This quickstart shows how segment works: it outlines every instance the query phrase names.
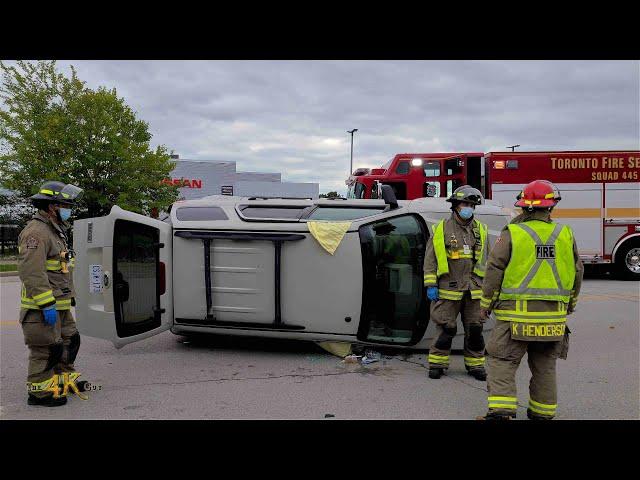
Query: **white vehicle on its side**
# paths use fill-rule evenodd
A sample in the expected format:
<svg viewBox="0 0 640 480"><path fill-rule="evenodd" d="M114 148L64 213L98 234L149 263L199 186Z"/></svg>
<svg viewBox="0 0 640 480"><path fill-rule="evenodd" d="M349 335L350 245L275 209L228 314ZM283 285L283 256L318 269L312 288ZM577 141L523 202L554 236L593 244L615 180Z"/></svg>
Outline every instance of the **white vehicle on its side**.
<svg viewBox="0 0 640 480"><path fill-rule="evenodd" d="M165 222L113 207L108 216L79 220L74 223L76 310L78 328L82 334L111 341L117 348L170 329L174 334L210 333L322 341L334 341L428 349L434 327L428 328L429 310L423 287L423 266L425 247L433 224L450 215L450 204L438 197L396 202L392 192L383 186L383 200L351 200L267 199L232 197L216 197L174 203ZM351 222L333 255L327 252L310 232L308 221ZM510 211L491 201L476 208L476 218L489 225L489 241L492 246L504 225L510 220ZM459 334L454 349L462 345Z"/></svg>

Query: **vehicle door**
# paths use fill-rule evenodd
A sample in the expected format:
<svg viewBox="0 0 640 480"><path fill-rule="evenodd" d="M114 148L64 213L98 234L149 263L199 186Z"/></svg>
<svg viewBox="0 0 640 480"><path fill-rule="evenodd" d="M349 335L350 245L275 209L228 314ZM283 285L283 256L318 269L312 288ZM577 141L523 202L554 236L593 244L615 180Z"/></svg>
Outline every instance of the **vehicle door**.
<svg viewBox="0 0 640 480"><path fill-rule="evenodd" d="M110 341L118 348L130 343L150 337L169 329L172 324L173 313L172 290L172 275L171 224L124 210L115 205L107 216L74 221L74 245L76 256L73 276L76 293L76 323L81 334Z"/></svg>
<svg viewBox="0 0 640 480"><path fill-rule="evenodd" d="M423 286L423 271L424 255L429 233L423 220L419 215L408 213L396 215L389 211L389 216L361 225L358 230L362 257L363 280L361 313L357 336L358 340L374 343L394 345L414 345L422 339L428 323L428 311Z"/></svg>

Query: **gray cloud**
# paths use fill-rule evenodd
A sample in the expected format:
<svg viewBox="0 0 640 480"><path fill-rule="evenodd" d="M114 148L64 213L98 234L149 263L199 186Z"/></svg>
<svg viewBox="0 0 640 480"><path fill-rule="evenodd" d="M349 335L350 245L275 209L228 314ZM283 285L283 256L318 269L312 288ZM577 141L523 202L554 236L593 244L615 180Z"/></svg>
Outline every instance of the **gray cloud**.
<svg viewBox="0 0 640 480"><path fill-rule="evenodd" d="M283 181L319 181L321 191L345 190L344 182L349 170L350 137L345 130L358 128L354 138L354 166L379 166L396 153L440 151L493 151L518 142L523 150L564 149L640 149L640 61L68 61L59 61L59 67L66 70L71 63L90 87L114 87L150 126L154 144L163 144L188 159L237 160L239 170L282 172Z"/></svg>

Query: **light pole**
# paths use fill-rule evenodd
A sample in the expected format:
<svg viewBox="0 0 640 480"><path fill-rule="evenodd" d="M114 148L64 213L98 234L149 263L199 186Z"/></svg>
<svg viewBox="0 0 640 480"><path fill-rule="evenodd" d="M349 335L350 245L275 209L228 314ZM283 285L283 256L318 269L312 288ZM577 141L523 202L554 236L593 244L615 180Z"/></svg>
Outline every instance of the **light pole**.
<svg viewBox="0 0 640 480"><path fill-rule="evenodd" d="M511 148L512 150L512 152L514 152L516 147L520 147L520 145L512 145L514 146L509 146L505 148Z"/></svg>
<svg viewBox="0 0 640 480"><path fill-rule="evenodd" d="M349 177L352 174L353 170L353 136L354 132L358 131L358 129L354 129L346 132L351 134L351 153Z"/></svg>

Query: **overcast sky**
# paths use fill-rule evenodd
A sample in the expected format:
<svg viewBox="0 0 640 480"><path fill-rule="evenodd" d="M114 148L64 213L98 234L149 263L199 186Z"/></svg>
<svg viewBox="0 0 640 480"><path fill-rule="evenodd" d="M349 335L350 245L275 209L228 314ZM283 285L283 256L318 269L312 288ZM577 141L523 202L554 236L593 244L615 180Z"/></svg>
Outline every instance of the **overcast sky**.
<svg viewBox="0 0 640 480"><path fill-rule="evenodd" d="M357 128L354 138L354 167L378 167L397 153L472 151L504 151L507 145L520 144L522 150L640 149L640 61L176 61L58 61L58 66L66 72L70 63L76 67L80 78L93 88L101 85L114 88L150 127L153 145L164 144L184 159L236 161L239 171L281 172L283 181L320 183L320 192L335 190L346 192L344 181L349 172L350 136L346 131Z"/></svg>

